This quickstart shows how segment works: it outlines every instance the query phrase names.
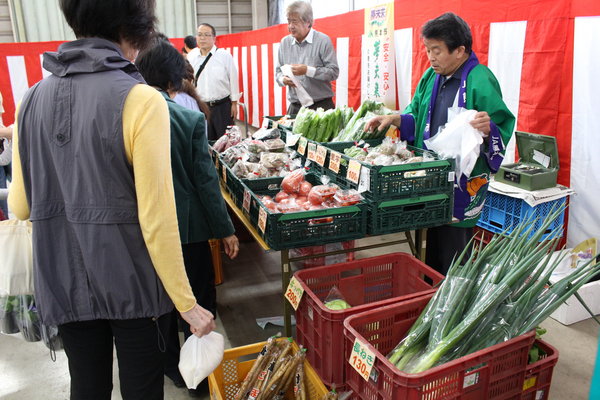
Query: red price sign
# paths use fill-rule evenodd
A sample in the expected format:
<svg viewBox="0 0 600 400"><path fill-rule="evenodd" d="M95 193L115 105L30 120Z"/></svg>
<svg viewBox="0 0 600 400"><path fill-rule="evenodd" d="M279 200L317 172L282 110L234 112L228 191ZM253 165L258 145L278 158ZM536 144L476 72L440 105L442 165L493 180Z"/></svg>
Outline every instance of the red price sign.
<svg viewBox="0 0 600 400"><path fill-rule="evenodd" d="M301 137L298 142L298 148L297 150L299 154L304 155L306 151L306 149L308 142L306 138L302 137Z"/></svg>
<svg viewBox="0 0 600 400"><path fill-rule="evenodd" d="M304 290L296 278L293 276L290 281L285 293L284 296L290 303L295 310L297 310L304 292Z"/></svg>
<svg viewBox="0 0 600 400"><path fill-rule="evenodd" d="M373 365L375 360L375 356L373 352L363 343L356 337L350 356L348 363L368 382L370 376Z"/></svg>
<svg viewBox="0 0 600 400"><path fill-rule="evenodd" d="M339 171L340 166L341 154L337 152L333 151L330 152L329 169L332 171L337 174Z"/></svg>
<svg viewBox="0 0 600 400"><path fill-rule="evenodd" d="M243 204L243 208L249 215L250 211L251 195L249 190L246 187L244 191Z"/></svg>
<svg viewBox="0 0 600 400"><path fill-rule="evenodd" d="M265 208L264 207L260 207L259 211L258 226L260 230L264 233L266 228L267 218L267 212Z"/></svg>
<svg viewBox="0 0 600 400"><path fill-rule="evenodd" d="M312 161L316 161L316 146L318 146L314 143L309 143L308 146L308 153L307 158Z"/></svg>
<svg viewBox="0 0 600 400"><path fill-rule="evenodd" d="M350 160L348 166L347 174L346 178L350 181L356 184L358 184L360 180L361 165L359 161L354 160Z"/></svg>
<svg viewBox="0 0 600 400"><path fill-rule="evenodd" d="M319 145L318 147L317 145L316 157L316 161L320 166L324 166L327 153L327 149L325 146Z"/></svg>

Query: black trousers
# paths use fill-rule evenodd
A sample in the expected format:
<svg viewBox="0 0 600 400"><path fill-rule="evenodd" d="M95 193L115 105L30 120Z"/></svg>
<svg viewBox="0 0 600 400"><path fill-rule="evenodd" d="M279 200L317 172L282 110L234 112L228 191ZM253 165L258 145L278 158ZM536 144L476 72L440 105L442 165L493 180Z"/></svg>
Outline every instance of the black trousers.
<svg viewBox="0 0 600 400"><path fill-rule="evenodd" d="M216 140L222 136L226 132L227 126L233 125L233 119L231 116L231 108L232 104L230 98L222 103L212 106L209 105L210 111L208 118L207 128L208 140Z"/></svg>
<svg viewBox="0 0 600 400"><path fill-rule="evenodd" d="M215 277L212 262L212 257L209 243L206 241L196 243L182 244L182 248L185 266L190 285L199 305L211 312L216 316L216 298ZM181 318L178 312L174 309L172 316L167 336L167 349L165 361L165 374L169 375L178 373L179 356L181 345L178 333L178 322L181 326L186 340L191 334L189 325Z"/></svg>
<svg viewBox="0 0 600 400"><path fill-rule="evenodd" d="M473 228L456 227L449 225L445 225L427 229L426 252L426 264L442 274L446 275L454 257L458 257L464 249L473 235Z"/></svg>
<svg viewBox="0 0 600 400"><path fill-rule="evenodd" d="M326 98L316 102L312 105L307 108L315 110L320 107L326 110L336 108L332 98ZM301 103L290 103L287 110L287 115L296 115L301 107Z"/></svg>
<svg viewBox="0 0 600 400"><path fill-rule="evenodd" d="M121 394L124 400L162 400L164 395L164 377L163 372L165 341L170 314L166 314L157 319L147 318L124 320L98 320L68 323L58 326L68 360L71 383L70 400L110 400L112 391L113 341L117 354Z"/></svg>

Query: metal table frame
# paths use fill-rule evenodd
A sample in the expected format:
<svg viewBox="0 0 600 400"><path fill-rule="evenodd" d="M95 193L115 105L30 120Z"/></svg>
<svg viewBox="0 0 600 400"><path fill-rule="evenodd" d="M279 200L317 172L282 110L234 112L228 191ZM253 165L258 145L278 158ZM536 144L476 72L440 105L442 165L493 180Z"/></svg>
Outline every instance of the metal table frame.
<svg viewBox="0 0 600 400"><path fill-rule="evenodd" d="M291 322L292 308L289 302L284 299L283 294L287 289L292 274L291 269L291 263L297 261L301 261L306 259L366 250L394 245L407 243L414 256L424 261L424 248L423 243L426 236L426 229L415 230L415 240L412 239L411 231L403 232L406 238L382 243L362 246L349 249L345 249L297 257L289 257L289 249L285 249L280 251L282 283L282 297L284 305L283 311L284 323L284 334L288 337L292 335ZM224 199L231 209L246 228L258 244L266 251L273 251L264 240L241 209L236 206L233 200L227 191L221 185L221 191Z"/></svg>

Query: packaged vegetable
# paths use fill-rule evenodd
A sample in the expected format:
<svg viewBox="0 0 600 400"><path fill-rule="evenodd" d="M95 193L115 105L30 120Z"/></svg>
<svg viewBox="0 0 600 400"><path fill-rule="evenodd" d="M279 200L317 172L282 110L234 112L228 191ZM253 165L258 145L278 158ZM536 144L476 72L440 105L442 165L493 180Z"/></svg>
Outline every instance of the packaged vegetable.
<svg viewBox="0 0 600 400"><path fill-rule="evenodd" d="M304 180L305 171L302 167L293 171L284 178L281 184L281 189L288 193L298 193L302 182Z"/></svg>
<svg viewBox="0 0 600 400"><path fill-rule="evenodd" d="M264 142L266 149L266 151L273 152L283 152L285 148L285 142L279 138L277 138L273 139L265 140Z"/></svg>
<svg viewBox="0 0 600 400"><path fill-rule="evenodd" d="M353 189L347 190L338 190L333 197L334 203L335 201L336 206L341 207L353 205L358 203L364 199L364 198L357 190Z"/></svg>
<svg viewBox="0 0 600 400"><path fill-rule="evenodd" d="M308 196L313 186L310 182L304 181L300 184L299 192L300 196Z"/></svg>
<svg viewBox="0 0 600 400"><path fill-rule="evenodd" d="M280 169L284 168L284 166L288 164L289 158L287 154L283 153L279 153L263 152L260 156L260 164L266 168L273 169Z"/></svg>
<svg viewBox="0 0 600 400"><path fill-rule="evenodd" d="M308 200L314 205L319 205L327 201L332 199L338 189L338 186L334 184L330 184L326 185L321 185L313 186L308 195Z"/></svg>
<svg viewBox="0 0 600 400"><path fill-rule="evenodd" d="M256 154L258 154L262 152L267 151L267 148L264 142L259 140L252 140L245 142L248 152Z"/></svg>
<svg viewBox="0 0 600 400"><path fill-rule="evenodd" d="M256 131L252 136L253 139L265 141L271 139L279 139L280 137L280 133L278 129L274 128L269 129L265 128L261 128Z"/></svg>

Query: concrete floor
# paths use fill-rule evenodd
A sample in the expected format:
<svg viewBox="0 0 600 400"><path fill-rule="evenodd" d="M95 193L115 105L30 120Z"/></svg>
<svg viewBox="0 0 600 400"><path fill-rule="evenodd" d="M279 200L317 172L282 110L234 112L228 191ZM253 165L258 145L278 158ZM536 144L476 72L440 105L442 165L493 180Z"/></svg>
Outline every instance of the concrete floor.
<svg viewBox="0 0 600 400"><path fill-rule="evenodd" d="M224 283L218 287L219 307L218 330L228 337L227 346L235 347L264 340L273 334L282 331L281 327L270 325L263 329L257 325L256 319L281 315L282 306L279 256L277 252L265 253L253 242L242 243L239 258L234 262L224 259ZM65 352L58 352L55 363L50 359L49 350L41 343L28 343L17 337L0 334L0 399L12 400L31 399L58 400L69 399L69 378ZM593 320L587 320L567 327L549 318L541 325L549 331L543 338L560 351L560 357L554 372L550 396L550 400L582 400L587 399L597 346L599 327ZM189 399L186 390L176 388L168 379L165 383L165 399ZM406 245L395 245L381 249L365 251L357 254L357 258L398 251L406 251ZM396 235L361 240L361 244L392 240ZM119 392L115 366L115 388L112 399L122 399Z"/></svg>

